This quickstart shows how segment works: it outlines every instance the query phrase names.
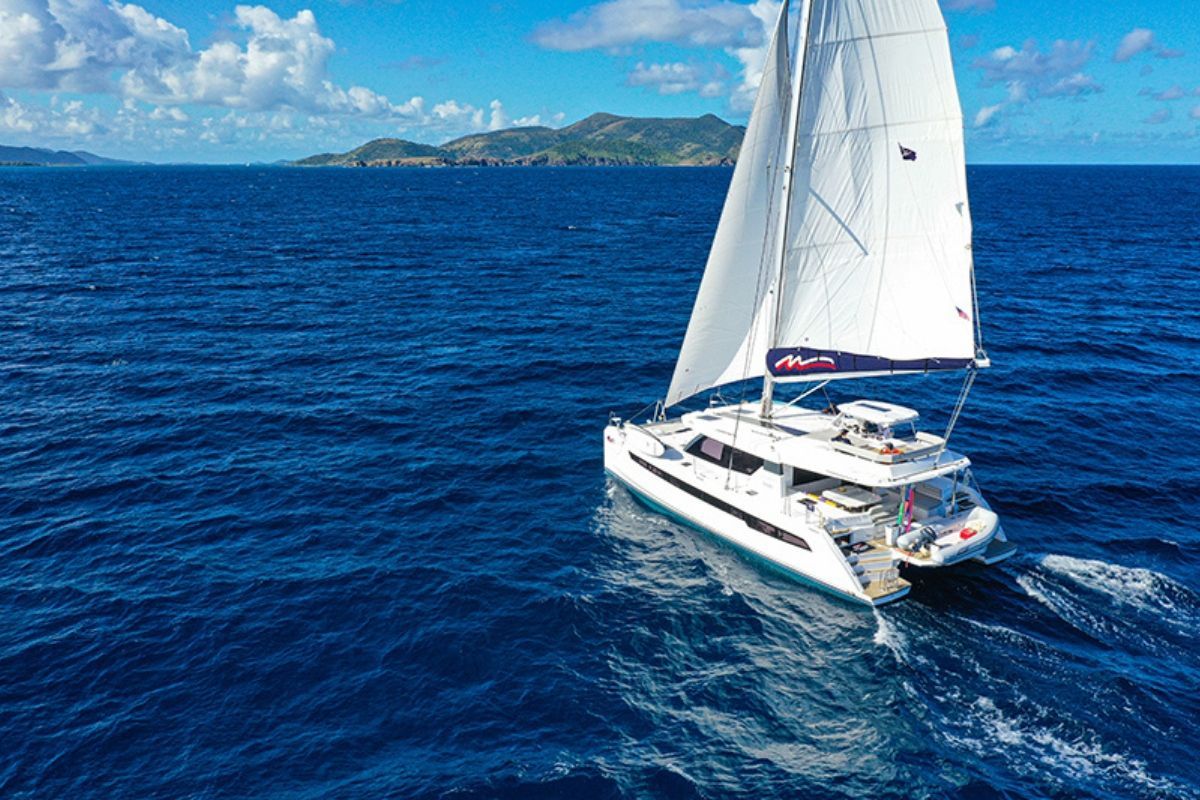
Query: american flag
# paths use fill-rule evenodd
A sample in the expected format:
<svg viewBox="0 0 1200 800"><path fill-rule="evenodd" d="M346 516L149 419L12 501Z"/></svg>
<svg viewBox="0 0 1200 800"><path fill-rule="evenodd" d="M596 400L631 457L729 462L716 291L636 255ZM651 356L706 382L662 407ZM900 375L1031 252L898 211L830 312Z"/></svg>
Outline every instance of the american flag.
<svg viewBox="0 0 1200 800"><path fill-rule="evenodd" d="M899 144L900 152L903 160L916 162L917 158L917 154L916 151L905 147L901 144Z"/></svg>
<svg viewBox="0 0 1200 800"><path fill-rule="evenodd" d="M956 307L957 314L962 320L970 321L969 315L960 308Z"/></svg>

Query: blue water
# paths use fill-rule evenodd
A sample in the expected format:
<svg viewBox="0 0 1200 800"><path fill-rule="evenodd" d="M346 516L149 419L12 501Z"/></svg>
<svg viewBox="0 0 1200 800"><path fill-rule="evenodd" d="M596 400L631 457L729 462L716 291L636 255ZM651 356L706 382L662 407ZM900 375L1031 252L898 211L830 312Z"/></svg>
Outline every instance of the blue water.
<svg viewBox="0 0 1200 800"><path fill-rule="evenodd" d="M1154 168L975 168L970 171L985 340L996 366L980 379L955 436L1022 552L1004 566L937 574L918 583L908 600L876 614L792 583L645 509L603 478L600 433L608 411L628 413L664 393L730 173L723 170L336 170L142 169L0 170L0 796L7 798L1105 798L1200 798L1200 543L1195 502L1200 479L1195 412L1200 408L1200 169ZM836 399L872 396L920 406L936 429L951 411L957 377L919 377L836 386Z"/></svg>

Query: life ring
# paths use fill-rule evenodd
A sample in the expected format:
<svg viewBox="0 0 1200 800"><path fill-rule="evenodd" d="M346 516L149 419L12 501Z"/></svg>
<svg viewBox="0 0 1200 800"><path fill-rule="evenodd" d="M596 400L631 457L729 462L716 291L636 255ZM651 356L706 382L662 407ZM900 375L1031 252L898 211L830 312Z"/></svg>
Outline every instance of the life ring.
<svg viewBox="0 0 1200 800"><path fill-rule="evenodd" d="M960 540L967 540L978 534L980 531L974 527L969 526L962 529L959 534Z"/></svg>
<svg viewBox="0 0 1200 800"><path fill-rule="evenodd" d="M879 453L885 455L897 455L902 454L903 451L897 448L893 447L885 447L881 449L880 448Z"/></svg>

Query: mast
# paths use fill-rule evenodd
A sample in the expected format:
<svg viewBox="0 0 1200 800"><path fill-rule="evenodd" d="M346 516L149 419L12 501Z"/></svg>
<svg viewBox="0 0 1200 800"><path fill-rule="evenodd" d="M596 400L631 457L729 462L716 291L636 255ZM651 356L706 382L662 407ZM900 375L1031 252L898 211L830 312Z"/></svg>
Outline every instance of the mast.
<svg viewBox="0 0 1200 800"><path fill-rule="evenodd" d="M782 184L782 201L780 210L779 231L775 256L776 281L772 291L773 302L768 351L776 346L782 310L782 296L788 236L788 225L793 189L793 182L805 65L809 38L813 0L802 0L801 17L798 29L800 39L794 81L794 89L789 116L787 147ZM760 418L767 419L772 416L774 378L768 368L764 375Z"/></svg>

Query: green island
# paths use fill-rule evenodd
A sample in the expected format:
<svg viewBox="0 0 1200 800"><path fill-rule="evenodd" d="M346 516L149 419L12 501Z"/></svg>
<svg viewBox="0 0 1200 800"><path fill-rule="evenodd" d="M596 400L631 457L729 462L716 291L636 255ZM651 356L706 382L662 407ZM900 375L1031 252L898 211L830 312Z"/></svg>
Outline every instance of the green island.
<svg viewBox="0 0 1200 800"><path fill-rule="evenodd" d="M541 126L521 127L470 135L436 146L391 138L376 139L346 153L325 153L290 162L293 166L390 167L435 166L709 166L732 165L736 160L745 128L732 125L711 114L696 118L637 118L598 113L560 129Z"/></svg>

